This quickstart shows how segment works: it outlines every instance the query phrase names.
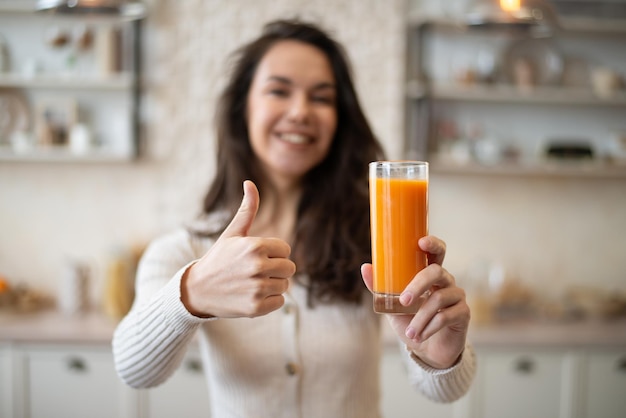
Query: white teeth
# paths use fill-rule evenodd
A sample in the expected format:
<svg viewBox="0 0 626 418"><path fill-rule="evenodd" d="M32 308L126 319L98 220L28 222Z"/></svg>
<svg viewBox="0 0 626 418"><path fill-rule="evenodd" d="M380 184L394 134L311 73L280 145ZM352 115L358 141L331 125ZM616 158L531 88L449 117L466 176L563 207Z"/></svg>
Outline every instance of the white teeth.
<svg viewBox="0 0 626 418"><path fill-rule="evenodd" d="M281 135L281 139L287 142L295 144L304 144L309 142L309 141L308 137L300 134L290 133L288 134L283 134Z"/></svg>

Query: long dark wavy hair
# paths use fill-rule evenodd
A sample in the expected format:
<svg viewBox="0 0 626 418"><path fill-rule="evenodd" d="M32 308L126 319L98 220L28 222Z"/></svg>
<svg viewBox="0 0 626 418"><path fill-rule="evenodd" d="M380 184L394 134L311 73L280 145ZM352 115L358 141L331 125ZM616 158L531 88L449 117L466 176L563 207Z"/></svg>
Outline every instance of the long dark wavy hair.
<svg viewBox="0 0 626 418"><path fill-rule="evenodd" d="M362 110L353 84L350 64L342 46L314 24L294 19L275 21L267 24L260 37L236 51L230 80L223 91L217 106L216 120L217 132L217 174L204 200L203 210L207 213L227 209L234 215L240 204L243 180L249 179L260 185L265 185L263 173L250 145L246 115L246 104L248 92L258 65L265 54L275 43L285 40L295 40L315 46L326 55L331 65L337 90L336 107L338 125L328 154L322 162L305 175L302 182L302 197L298 207L292 256L299 272L308 275L308 303L338 301L361 302L364 286L360 277L360 265L371 260L368 188L368 162L383 158L383 150L373 133Z"/></svg>

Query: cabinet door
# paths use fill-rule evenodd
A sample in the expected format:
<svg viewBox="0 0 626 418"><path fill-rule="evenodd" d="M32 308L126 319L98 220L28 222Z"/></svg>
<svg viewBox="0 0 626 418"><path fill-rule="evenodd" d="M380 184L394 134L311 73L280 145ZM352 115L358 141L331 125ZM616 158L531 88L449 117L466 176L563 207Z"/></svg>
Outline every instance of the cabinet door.
<svg viewBox="0 0 626 418"><path fill-rule="evenodd" d="M453 404L444 404L436 403L426 398L416 389L409 384L406 370L398 348L394 346L386 349L384 353L381 368L381 391L382 398L381 405L383 418L413 418L417 417L440 418L452 418L454 413L453 410Z"/></svg>
<svg viewBox="0 0 626 418"><path fill-rule="evenodd" d="M479 363L478 377L480 386L476 404L477 410L475 416L483 418L555 418L560 416L563 380L566 376L566 364L564 355L556 353L491 352L487 353L481 352L478 359Z"/></svg>
<svg viewBox="0 0 626 418"><path fill-rule="evenodd" d="M626 351L619 352L592 353L587 356L587 361L585 365L586 377L586 387L584 399L586 399L584 410L586 418L621 418L626 416Z"/></svg>
<svg viewBox="0 0 626 418"><path fill-rule="evenodd" d="M112 355L108 348L81 348L69 347L65 348L53 347L28 349L25 356L26 396L30 418L62 417L67 418L111 418L125 415L121 410L124 401L121 384L115 372Z"/></svg>
<svg viewBox="0 0 626 418"><path fill-rule="evenodd" d="M12 416L11 409L12 404L11 399L11 375L12 377L11 368L10 353L8 348L4 347L0 343L0 418L8 417Z"/></svg>
<svg viewBox="0 0 626 418"><path fill-rule="evenodd" d="M181 365L172 377L162 385L155 388L144 391L147 413L146 418L169 418L174 417L197 418L210 418L208 389L202 366L201 360L198 354L191 352L186 355Z"/></svg>

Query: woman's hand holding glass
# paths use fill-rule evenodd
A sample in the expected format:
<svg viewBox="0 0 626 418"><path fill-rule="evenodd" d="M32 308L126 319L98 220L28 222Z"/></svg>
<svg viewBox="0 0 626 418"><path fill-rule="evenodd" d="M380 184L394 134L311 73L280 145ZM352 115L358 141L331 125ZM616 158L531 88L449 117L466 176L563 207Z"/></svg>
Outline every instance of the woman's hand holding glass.
<svg viewBox="0 0 626 418"><path fill-rule="evenodd" d="M470 317L470 311L466 301L464 290L456 285L454 277L442 267L447 247L443 241L433 236L426 236L419 240L418 245L428 256L428 266L416 274L400 296L400 301L404 306L415 305L420 306L416 314L386 314L391 326L411 351L423 361L432 367L442 369L453 366L457 361L464 350ZM371 264L367 263L362 266L361 270L364 281L369 290L372 291L373 272Z"/></svg>

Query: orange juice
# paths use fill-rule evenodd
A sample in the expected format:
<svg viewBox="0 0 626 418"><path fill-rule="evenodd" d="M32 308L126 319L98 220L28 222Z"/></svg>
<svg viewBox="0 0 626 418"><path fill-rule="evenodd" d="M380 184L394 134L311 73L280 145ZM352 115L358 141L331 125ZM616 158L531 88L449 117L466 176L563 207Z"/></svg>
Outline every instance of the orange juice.
<svg viewBox="0 0 626 418"><path fill-rule="evenodd" d="M419 249L418 240L427 234L428 189L427 166L425 176L422 170L405 172L404 166L418 163L404 162L385 162L389 164L402 164L399 169L392 168L386 172L379 170L378 174L370 173L371 226L372 242L372 259L374 274L374 308L377 312L396 313L408 313L407 308L399 304L398 297L415 275L427 265L427 256Z"/></svg>

